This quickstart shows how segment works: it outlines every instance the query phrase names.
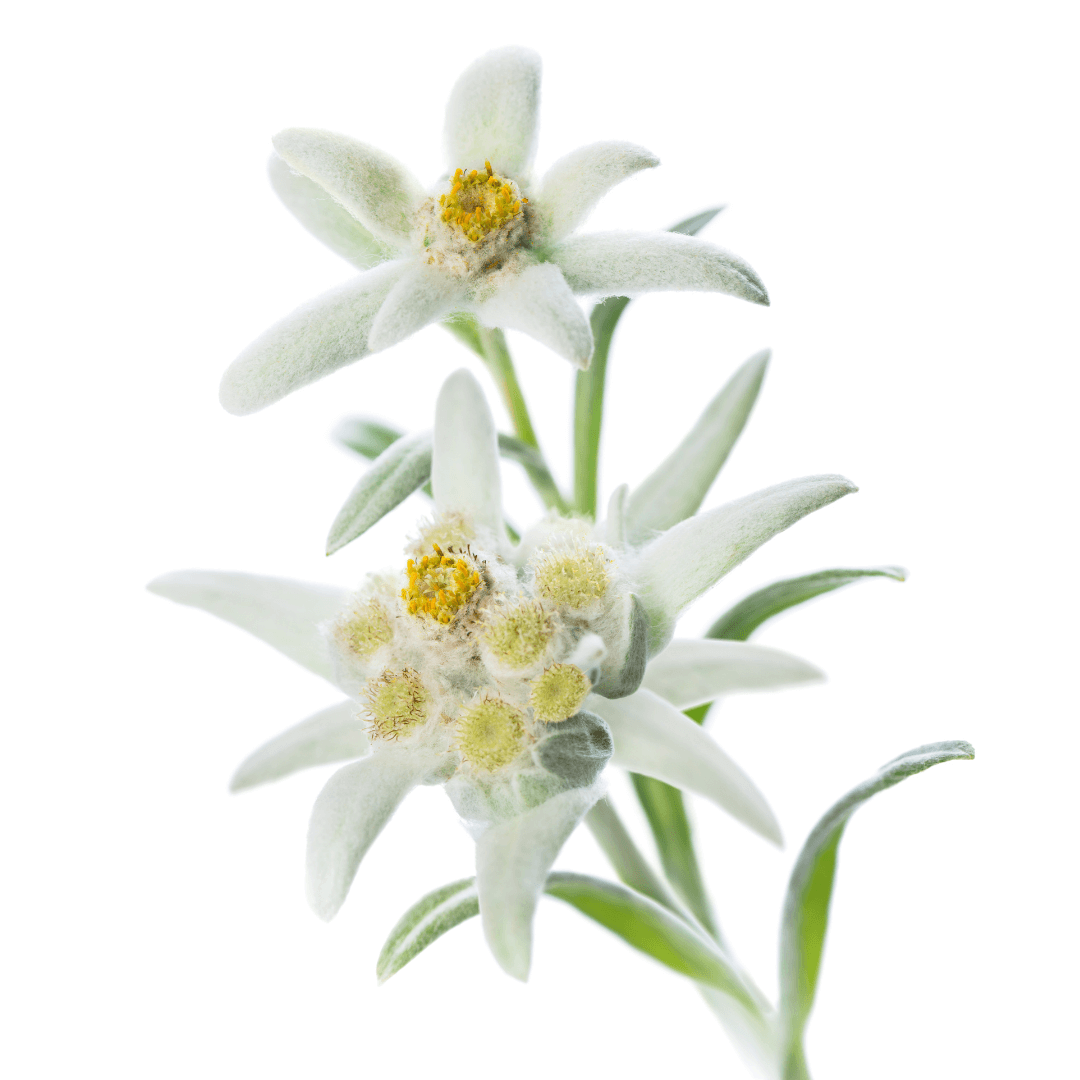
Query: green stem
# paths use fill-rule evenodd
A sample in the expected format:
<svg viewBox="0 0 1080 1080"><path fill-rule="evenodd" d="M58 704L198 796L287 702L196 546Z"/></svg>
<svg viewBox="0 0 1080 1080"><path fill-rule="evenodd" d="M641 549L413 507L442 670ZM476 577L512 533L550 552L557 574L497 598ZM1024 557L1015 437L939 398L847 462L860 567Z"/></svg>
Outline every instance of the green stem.
<svg viewBox="0 0 1080 1080"><path fill-rule="evenodd" d="M476 327L476 334L480 354L494 376L507 408L517 437L540 454L539 444L503 331L496 328ZM546 506L564 514L570 514L570 505L560 491L548 467L541 458L541 463L524 463L526 472Z"/></svg>
<svg viewBox="0 0 1080 1080"><path fill-rule="evenodd" d="M599 455L607 361L614 329L623 311L630 301L628 297L610 297L594 306L590 318L594 341L594 352L588 369L578 373L575 386L574 459L574 501L577 512L591 518L596 518Z"/></svg>

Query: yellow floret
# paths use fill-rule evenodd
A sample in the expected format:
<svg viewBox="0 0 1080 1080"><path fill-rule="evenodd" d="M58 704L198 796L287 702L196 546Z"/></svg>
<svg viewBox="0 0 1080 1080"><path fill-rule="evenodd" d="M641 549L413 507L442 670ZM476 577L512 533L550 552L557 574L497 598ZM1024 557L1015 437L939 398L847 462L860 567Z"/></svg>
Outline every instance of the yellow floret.
<svg viewBox="0 0 1080 1080"><path fill-rule="evenodd" d="M461 715L455 726L456 744L464 759L476 769L487 772L496 772L513 762L528 745L523 712L508 703L495 698L486 698L475 704Z"/></svg>
<svg viewBox="0 0 1080 1080"><path fill-rule="evenodd" d="M529 703L537 719L547 724L560 722L576 714L591 689L591 683L579 667L568 664L556 664L544 671L532 684Z"/></svg>

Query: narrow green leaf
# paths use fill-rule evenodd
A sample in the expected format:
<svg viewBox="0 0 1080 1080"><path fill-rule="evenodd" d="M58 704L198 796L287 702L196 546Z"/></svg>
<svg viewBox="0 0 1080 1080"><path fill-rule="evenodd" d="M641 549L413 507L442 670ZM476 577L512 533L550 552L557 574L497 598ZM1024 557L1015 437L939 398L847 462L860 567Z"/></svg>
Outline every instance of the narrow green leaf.
<svg viewBox="0 0 1080 1080"><path fill-rule="evenodd" d="M599 452L607 362L614 330L631 298L625 297L608 297L595 305L589 315L594 342L594 350L589 369L577 373L575 391L574 436L574 510L592 519L596 517ZM701 212L673 226L669 231L694 236L719 213L722 206Z"/></svg>
<svg viewBox="0 0 1080 1080"><path fill-rule="evenodd" d="M795 578L778 581L757 591L735 605L717 619L704 636L710 638L744 641L765 621L781 612L815 597L866 578L885 577L904 582L907 574L901 567L882 567L865 569L840 569L826 570Z"/></svg>
<svg viewBox="0 0 1080 1080"><path fill-rule="evenodd" d="M753 1013L757 1013L757 1004L751 990L720 948L671 912L654 901L621 885L581 874L560 872L549 875L546 887L548 894L563 900L619 936L630 945L678 972L729 995Z"/></svg>
<svg viewBox="0 0 1080 1080"><path fill-rule="evenodd" d="M486 360L486 356L480 336L480 326L474 317L464 314L450 316L441 323L444 327L481 358Z"/></svg>
<svg viewBox="0 0 1080 1080"><path fill-rule="evenodd" d="M392 930L378 958L376 969L378 982L384 982L446 932L466 920L479 914L479 902L474 879L468 878L455 882L428 894L406 912Z"/></svg>
<svg viewBox="0 0 1080 1080"><path fill-rule="evenodd" d="M351 417L342 420L333 432L334 439L349 449L370 460L375 459L395 441L403 437L404 432L381 422L362 417Z"/></svg>
<svg viewBox="0 0 1080 1080"><path fill-rule="evenodd" d="M432 468L432 437L429 431L394 440L376 459L351 492L332 525L327 540L327 555L333 553L361 535L406 498L429 482Z"/></svg>
<svg viewBox="0 0 1080 1080"><path fill-rule="evenodd" d="M795 864L789 883L782 920L780 950L780 1014L783 1038L784 1080L807 1080L808 1076L802 1048L802 1035L814 1001L826 933L839 843L846 825L854 811L871 797L909 777L943 762L975 757L972 745L962 741L946 741L917 747L882 766L875 775L849 792L826 813L811 832Z"/></svg>
<svg viewBox="0 0 1080 1080"><path fill-rule="evenodd" d="M761 1015L754 993L720 948L666 908L651 899L621 885L585 875L559 872L548 875L545 892L571 905L623 939L627 943L679 973L730 996L754 1016ZM392 931L376 963L379 982L387 980L444 933L480 912L474 879L464 879L429 894L408 910Z"/></svg>
<svg viewBox="0 0 1080 1080"><path fill-rule="evenodd" d="M664 872L679 896L702 926L716 939L720 940L719 929L707 894L694 848L692 830L681 791L665 782L631 772L632 782L654 836Z"/></svg>

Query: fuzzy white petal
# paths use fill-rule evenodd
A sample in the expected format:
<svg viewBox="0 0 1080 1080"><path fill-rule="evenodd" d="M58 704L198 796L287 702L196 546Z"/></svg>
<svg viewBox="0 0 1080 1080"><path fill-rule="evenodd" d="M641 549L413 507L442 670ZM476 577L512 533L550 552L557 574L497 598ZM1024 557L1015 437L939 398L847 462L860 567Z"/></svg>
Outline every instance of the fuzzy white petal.
<svg viewBox="0 0 1080 1080"><path fill-rule="evenodd" d="M681 522L643 548L635 571L639 594L650 616L650 655L656 655L671 638L676 618L684 609L766 541L814 511L858 489L843 476L829 475L802 478L776 485Z"/></svg>
<svg viewBox="0 0 1080 1080"><path fill-rule="evenodd" d="M238 791L281 778L300 770L324 764L350 760L363 756L370 750L370 742L364 725L358 717L358 707L355 701L347 700L322 710L271 739L248 756L237 769L230 783L230 790Z"/></svg>
<svg viewBox="0 0 1080 1080"><path fill-rule="evenodd" d="M767 350L757 354L744 363L711 402L679 446L629 496L626 506L629 540L636 545L696 513L742 430L758 393L770 356Z"/></svg>
<svg viewBox="0 0 1080 1080"><path fill-rule="evenodd" d="M375 148L343 135L315 129L293 128L279 133L273 141L278 154L293 169L317 183L354 216L378 239L398 249L409 246L414 214L427 195L422 187L406 168L390 156Z"/></svg>
<svg viewBox="0 0 1080 1080"><path fill-rule="evenodd" d="M445 121L445 144L449 169L483 169L485 160L490 160L496 173L516 179L523 177L531 165L536 143L541 73L541 58L534 51L519 47L504 47L486 53L471 64L455 83L448 102Z"/></svg>
<svg viewBox="0 0 1080 1080"><path fill-rule="evenodd" d="M227 411L236 415L245 415L259 410L279 400L291 392L367 355L372 350L369 344L369 332L382 303L409 263L398 260L377 267L305 304L270 328L243 351L224 373L220 388L220 401Z"/></svg>
<svg viewBox="0 0 1080 1080"><path fill-rule="evenodd" d="M344 902L363 856L409 791L422 782L436 767L440 756L425 748L405 745L383 747L373 754L338 770L322 789L313 807L307 838L307 890L309 903L317 915L324 920L332 919Z"/></svg>
<svg viewBox="0 0 1080 1080"><path fill-rule="evenodd" d="M597 713L608 723L614 743L612 762L630 770L697 793L709 799L762 836L778 844L782 842L779 826L765 799L745 774L719 747L707 732L678 709L650 691L642 689L627 697L612 700L593 695L586 700L586 708Z"/></svg>
<svg viewBox="0 0 1080 1080"><path fill-rule="evenodd" d="M571 237L551 249L549 258L561 268L574 293L600 296L632 296L647 292L670 290L717 291L762 304L768 304L767 292L754 270L741 258L703 240L674 233L604 232Z"/></svg>
<svg viewBox="0 0 1080 1080"><path fill-rule="evenodd" d="M729 692L770 689L823 679L821 670L798 657L775 648L743 642L703 639L676 639L648 663L641 686L682 710L711 701Z"/></svg>
<svg viewBox="0 0 1080 1080"><path fill-rule="evenodd" d="M432 466L432 486L437 509L440 514L460 514L470 520L478 530L487 530L497 540L502 535L501 486L495 425L481 386L472 374L463 368L447 377L437 399Z"/></svg>
<svg viewBox="0 0 1080 1080"><path fill-rule="evenodd" d="M603 141L582 147L557 160L542 177L533 203L538 215L543 243L556 243L578 228L602 197L612 188L638 171L659 166L659 159L649 151L632 143L616 141Z"/></svg>
<svg viewBox="0 0 1080 1080"><path fill-rule="evenodd" d="M185 570L162 575L147 586L150 591L179 603L202 609L251 633L298 663L329 681L334 682L330 660L318 625L338 614L346 600L347 592L334 587L241 573L194 570Z"/></svg>
<svg viewBox="0 0 1080 1080"><path fill-rule="evenodd" d="M486 939L495 958L508 974L523 981L527 979L531 960L532 924L538 899L554 861L566 840L602 792L598 785L565 791L523 814L490 827L478 838L476 855L477 877L481 919Z"/></svg>
<svg viewBox="0 0 1080 1080"><path fill-rule="evenodd" d="M609 500L606 517L604 521L598 530L607 543L616 546L625 546L627 539L627 530L626 511L629 489L627 484L622 484L615 488Z"/></svg>
<svg viewBox="0 0 1080 1080"><path fill-rule="evenodd" d="M390 290L371 327L368 346L372 352L388 348L448 314L461 304L464 290L453 276L425 263L411 262Z"/></svg>
<svg viewBox="0 0 1080 1080"><path fill-rule="evenodd" d="M362 270L371 268L387 258L387 251L364 226L323 188L318 184L292 169L276 152L269 160L268 171L271 186L283 204L312 235L332 250Z"/></svg>
<svg viewBox="0 0 1080 1080"><path fill-rule="evenodd" d="M526 333L581 369L587 368L593 349L593 338L589 321L558 267L550 263L531 265L520 273L507 277L490 298L476 306L476 315L486 325L514 329Z"/></svg>

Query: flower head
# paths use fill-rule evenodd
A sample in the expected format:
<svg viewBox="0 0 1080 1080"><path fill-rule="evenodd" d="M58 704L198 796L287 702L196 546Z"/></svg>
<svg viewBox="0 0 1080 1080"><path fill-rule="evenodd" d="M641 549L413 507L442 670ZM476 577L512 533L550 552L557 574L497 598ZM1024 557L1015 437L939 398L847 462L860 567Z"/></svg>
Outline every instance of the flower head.
<svg viewBox="0 0 1080 1080"><path fill-rule="evenodd" d="M503 532L494 424L478 383L463 370L446 380L437 405L432 478L437 514L396 570L371 573L356 594L253 576L188 572L162 577L150 587L170 598L207 609L257 634L347 692L350 698L273 739L240 767L233 787L250 786L314 764L352 760L332 776L315 804L309 834L308 877L311 905L326 919L340 909L366 850L407 793L418 784L442 783L477 844L477 877L485 931L494 954L508 971L524 979L531 949L531 916L548 871L568 835L602 793L601 773L609 758L629 769L705 795L761 834L778 841L776 822L758 790L703 729L680 711L734 690L784 685L816 678L816 669L785 653L740 641L671 641L675 620L685 607L768 538L854 488L841 477L813 477L784 484L689 518L702 479L690 477L678 450L666 463L665 502L643 501L621 488L604 523L549 517L512 546ZM700 426L691 439L695 455L705 450Z"/></svg>
<svg viewBox="0 0 1080 1080"><path fill-rule="evenodd" d="M289 129L276 136L270 177L283 201L313 233L364 271L359 277L296 310L249 346L226 371L221 388L222 402L231 413L251 413L352 361L390 346L432 322L463 313L490 327L506 327L527 333L580 367L588 365L593 345L590 325L574 295L628 295L657 290L711 290L767 304L765 288L745 261L706 242L682 234L621 232L573 235L603 195L621 181L660 162L647 150L626 142L597 142L562 157L536 182L530 174L538 126L540 59L529 49L510 47L490 51L467 68L451 91L444 124L448 172L427 191L400 163L381 151L348 137L314 129Z"/></svg>

